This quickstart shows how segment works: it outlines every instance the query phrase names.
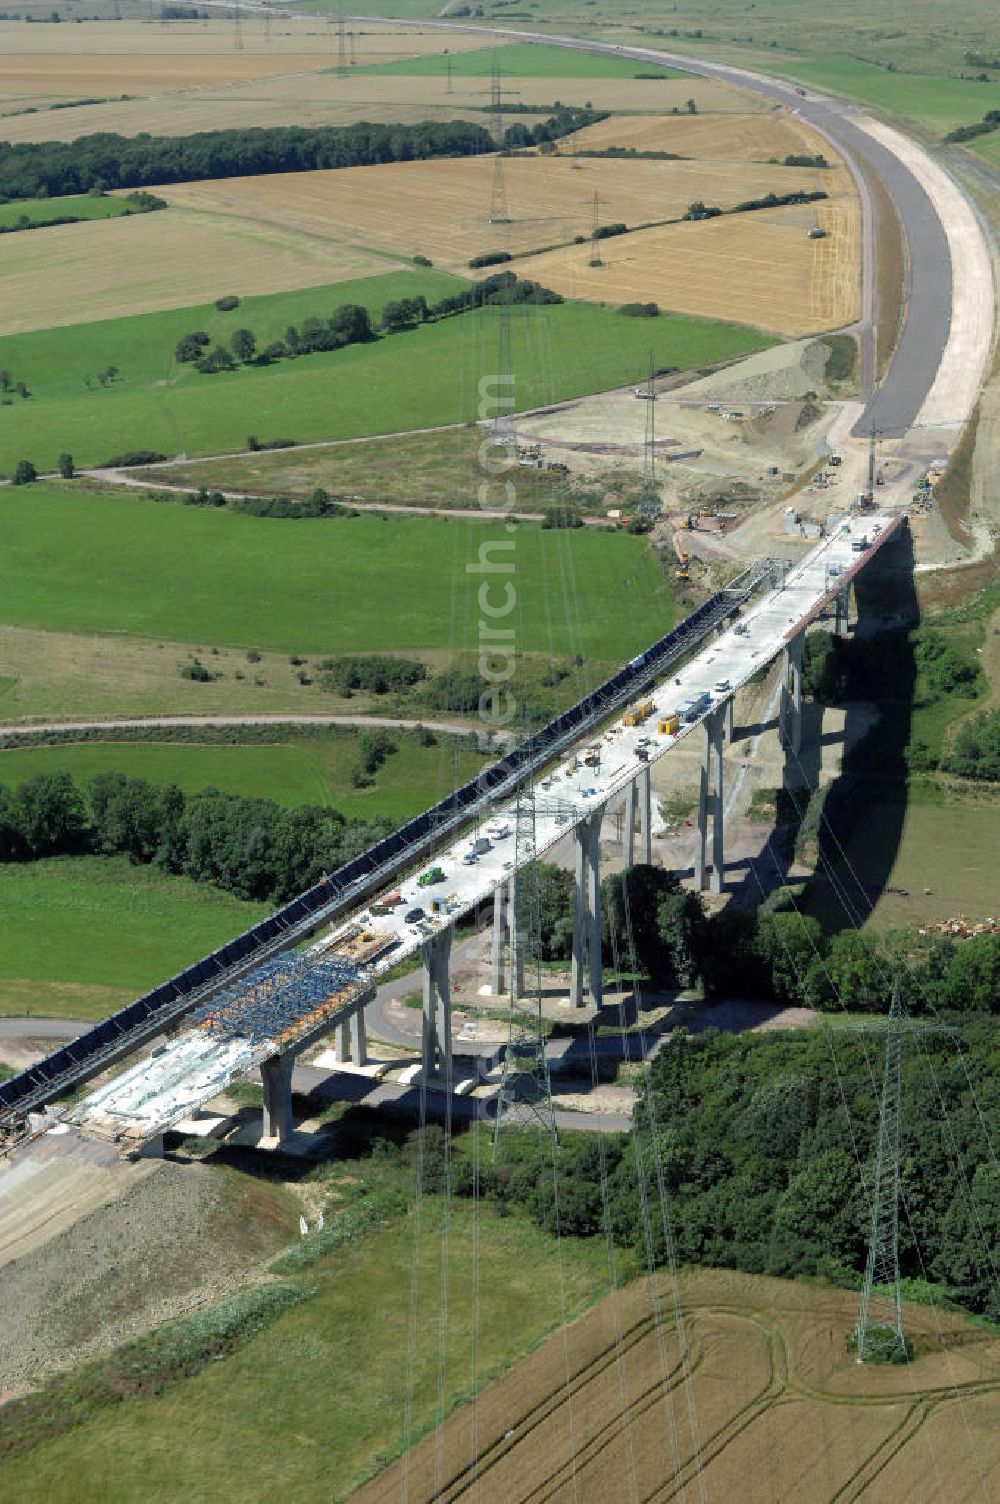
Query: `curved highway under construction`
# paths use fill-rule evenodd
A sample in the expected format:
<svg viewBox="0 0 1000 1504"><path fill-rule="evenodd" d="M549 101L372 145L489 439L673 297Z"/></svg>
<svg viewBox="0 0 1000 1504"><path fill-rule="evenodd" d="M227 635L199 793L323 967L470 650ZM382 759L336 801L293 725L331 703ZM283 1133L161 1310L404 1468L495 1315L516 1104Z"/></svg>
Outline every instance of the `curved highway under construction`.
<svg viewBox="0 0 1000 1504"><path fill-rule="evenodd" d="M894 498L882 517L839 518L812 552L790 570L771 559L747 571L584 699L434 806L258 924L0 1086L0 1129L14 1139L34 1124L38 1110L170 1030L175 1036L146 1062L75 1104L76 1123L135 1148L218 1093L229 1080L260 1066L270 1127L279 1139L290 1129L290 1062L307 1043L339 1026L345 1052L352 1021L355 1057L364 1057L364 1009L379 974L408 954L422 952L425 976L424 1071L451 1061L448 956L454 921L494 895L497 935L513 939L516 872L572 830L577 841L577 897L571 1001L580 1003L588 970L592 998L600 999L597 843L602 814L611 798L626 798L632 832L637 807L649 841L649 763L703 726L705 736L699 811L698 882L720 886L723 857L722 747L736 689L778 656L784 657L782 731L794 746L798 737L803 633L817 614L833 606L839 619L850 580L905 523L904 497ZM664 52L505 30L498 37L616 53L743 85L797 110L852 160L863 159L888 189L907 237L909 282L897 346L880 387L872 384L854 432L892 434L913 446L951 442L975 403L992 336L992 319L982 318L972 279L987 251L971 208L956 187L919 147L838 100L807 97L791 84ZM417 871L433 857L449 896L425 917ZM864 334L871 336L875 295L871 213L866 211ZM532 835L523 840L523 799L530 798ZM503 964L499 937L494 946L495 981ZM358 946L366 927L380 938ZM613 722L638 701L640 712ZM400 903L383 901L396 887Z"/></svg>
<svg viewBox="0 0 1000 1504"><path fill-rule="evenodd" d="M493 896L497 992L503 990L504 935L517 926L516 873L571 832L576 838L578 887L570 1002L581 1006L587 979L592 1002L601 1002L599 855L600 822L610 800L625 795L633 832L637 806L646 860L651 835L649 765L702 729L704 738L696 881L721 892L724 861L723 745L731 726L733 697L739 688L780 655L783 659L781 734L797 752L800 735L802 645L806 628L825 610L844 617L853 578L907 523L899 514L838 520L810 553L793 567L771 559L742 575L594 691L480 775L251 929L0 1087L1 1122L12 1132L51 1125L36 1110L172 1027L184 1027L146 1059L82 1099L64 1114L83 1130L110 1138L134 1152L220 1092L228 1082L260 1066L265 1088L265 1132L280 1141L291 1132L290 1073L295 1056L322 1034L340 1029L343 1053L365 1059L364 1011L379 975L406 956L421 952L425 971L423 1070L451 1072L449 953L455 922ZM448 895L425 914L421 903L428 879ZM517 937L511 933L512 994L517 994ZM305 951L294 948L321 930L322 937ZM435 867L421 875L418 866L433 856Z"/></svg>

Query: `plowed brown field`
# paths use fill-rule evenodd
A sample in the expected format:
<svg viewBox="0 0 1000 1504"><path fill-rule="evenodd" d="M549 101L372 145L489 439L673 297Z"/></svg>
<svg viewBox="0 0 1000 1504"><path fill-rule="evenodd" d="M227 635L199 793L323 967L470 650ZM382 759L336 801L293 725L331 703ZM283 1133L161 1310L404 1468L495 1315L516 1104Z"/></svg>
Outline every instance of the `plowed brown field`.
<svg viewBox="0 0 1000 1504"><path fill-rule="evenodd" d="M353 1504L477 1500L482 1504L528 1504L528 1500L604 1504L631 1498L654 1504L676 1499L705 1499L714 1504L823 1504L834 1498L884 1504L995 1497L1000 1473L998 1340L952 1317L914 1307L906 1315L919 1354L907 1368L858 1368L844 1342L854 1320L854 1296L720 1271L684 1271L675 1286L666 1276L637 1284L604 1301L517 1366L352 1497ZM682 1330L673 1319L675 1288L684 1313ZM800 1370L796 1357L804 1348L810 1358Z"/></svg>

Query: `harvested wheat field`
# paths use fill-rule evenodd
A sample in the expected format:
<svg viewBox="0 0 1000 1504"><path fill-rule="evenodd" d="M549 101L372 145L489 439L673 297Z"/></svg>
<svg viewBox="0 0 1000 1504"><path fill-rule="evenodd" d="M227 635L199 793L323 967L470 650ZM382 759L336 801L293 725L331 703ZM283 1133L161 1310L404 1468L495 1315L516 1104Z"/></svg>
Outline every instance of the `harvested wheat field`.
<svg viewBox="0 0 1000 1504"><path fill-rule="evenodd" d="M315 286L391 270L387 257L371 255L363 249L307 236L273 223L259 224L194 213L167 212L59 226L4 238L4 274L0 282L0 323L7 334L203 303L229 292L240 296ZM106 234L121 227L123 235Z"/></svg>
<svg viewBox="0 0 1000 1504"><path fill-rule="evenodd" d="M781 193L815 187L824 174L808 170L761 165L592 159L537 156L507 159L504 168L509 223L489 224L493 169L493 157L436 160L169 185L157 189L172 205L267 226L281 226L338 241L351 240L407 257L418 250L450 270L465 271L471 256L502 250L527 251L590 234L595 191L599 196L601 222L644 223L681 216L695 197L728 207L749 194Z"/></svg>
<svg viewBox="0 0 1000 1504"><path fill-rule="evenodd" d="M289 57L271 59L282 67L264 76L263 70L226 74L221 70L241 53L219 59L220 81L194 90L184 78L184 57L166 59L175 70L173 83L156 91L155 97L81 106L70 110L42 110L36 114L6 114L0 123L0 134L9 141L65 140L96 131L187 135L196 131L264 125L343 125L366 119L382 122L473 118L483 122L490 99L490 81L483 78L454 79L454 93L446 93L446 80L436 77L355 74L342 79L335 74L336 52L298 59L305 71L294 71ZM531 125L557 99L578 105L590 100L596 107L641 112L645 118L658 109L682 108L691 86L675 82L601 79L504 80L504 100L543 107L540 114L517 114L518 121ZM699 86L700 109L744 115L753 108L751 97L723 86ZM96 88L65 80L66 97L130 93L117 74L108 88ZM2 104L3 109L36 102L25 97ZM95 64L97 59L82 58L81 65Z"/></svg>
<svg viewBox="0 0 1000 1504"><path fill-rule="evenodd" d="M572 298L613 304L651 299L674 311L748 323L771 332L799 336L841 328L858 318L860 299L860 240L858 200L846 197L810 205L758 211L705 221L675 224L601 241L602 267L589 267L589 247L574 246L519 261L517 271ZM815 224L825 230L825 239L809 239L807 231Z"/></svg>
<svg viewBox="0 0 1000 1504"><path fill-rule="evenodd" d="M785 111L742 115L725 115L644 115L614 116L576 132L567 145L572 150L603 150L613 146L645 151L671 151L687 157L766 162L773 157L781 160L788 154L824 155L830 162L839 163L840 159L823 138Z"/></svg>
<svg viewBox="0 0 1000 1504"><path fill-rule="evenodd" d="M0 21L0 102L6 108L82 97L109 96L109 105L81 107L108 110L120 102L116 95L175 94L332 68L337 62L337 29L325 20L273 20L268 34L261 18L247 15L242 22L243 49L236 52L232 22L88 22L74 27L30 26ZM441 48L440 34L365 27L354 34L355 66L384 63ZM66 136L86 133L86 129L124 130L112 115L98 125L81 125L75 109L71 120L59 122ZM452 43L453 51L476 45L479 38L457 36ZM4 139L49 139L41 135L13 136L5 125ZM156 130L146 117L140 129ZM248 115L243 124L259 123Z"/></svg>
<svg viewBox="0 0 1000 1504"><path fill-rule="evenodd" d="M712 1504L823 1504L835 1497L881 1504L988 1498L1000 1487L998 1338L955 1317L917 1307L907 1309L908 1328L918 1353L908 1367L859 1368L845 1346L856 1313L854 1294L705 1269L638 1283L606 1299L498 1380L359 1492L352 1504L471 1500L497 1504L543 1499L565 1504L605 1504L626 1496L652 1502L700 1498ZM683 1314L674 1322L675 1291Z"/></svg>

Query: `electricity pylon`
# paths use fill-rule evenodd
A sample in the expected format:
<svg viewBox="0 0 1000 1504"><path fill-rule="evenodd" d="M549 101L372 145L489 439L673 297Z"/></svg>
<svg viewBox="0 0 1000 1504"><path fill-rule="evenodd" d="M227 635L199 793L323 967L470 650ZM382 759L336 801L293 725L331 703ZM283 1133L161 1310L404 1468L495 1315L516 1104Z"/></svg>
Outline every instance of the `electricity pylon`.
<svg viewBox="0 0 1000 1504"><path fill-rule="evenodd" d="M493 178L489 224L510 223L508 211L503 161L503 141L502 96L499 64L495 55L491 71L491 99L490 112L495 124L496 150L494 156Z"/></svg>
<svg viewBox="0 0 1000 1504"><path fill-rule="evenodd" d="M493 1158L499 1157L504 1136L516 1128L541 1129L550 1136L554 1152L558 1145L542 1021L540 877L536 857L536 826L534 789L522 783L518 788L515 817L515 874L511 906L509 977L511 985L508 1038L493 1134ZM522 949L525 996L517 998L520 965L516 949Z"/></svg>
<svg viewBox="0 0 1000 1504"><path fill-rule="evenodd" d="M643 477L640 499L637 511L640 516L652 521L659 517L661 508L656 488L655 431L656 392L655 387L655 354L651 351L646 391Z"/></svg>
<svg viewBox="0 0 1000 1504"><path fill-rule="evenodd" d="M604 264L600 254L598 228L599 230L599 194L595 191L593 196L592 211L592 228L589 261L589 267L600 267Z"/></svg>
<svg viewBox="0 0 1000 1504"><path fill-rule="evenodd" d="M901 1050L905 1016L898 980L894 987L885 1040L884 1076L880 1110L868 1256L854 1333L857 1362L896 1362L908 1356L902 1318L899 1265L898 1234L900 1182Z"/></svg>

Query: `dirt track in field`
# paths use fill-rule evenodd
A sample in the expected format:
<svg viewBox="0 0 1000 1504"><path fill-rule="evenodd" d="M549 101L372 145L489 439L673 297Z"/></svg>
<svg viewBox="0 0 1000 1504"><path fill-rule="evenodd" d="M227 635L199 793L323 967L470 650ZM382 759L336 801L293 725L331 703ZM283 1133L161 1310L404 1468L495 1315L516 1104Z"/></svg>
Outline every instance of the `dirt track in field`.
<svg viewBox="0 0 1000 1504"><path fill-rule="evenodd" d="M813 1504L833 1498L887 1504L973 1499L989 1497L1000 1475L998 1343L995 1335L926 1308L907 1308L908 1327L920 1354L908 1368L859 1368L845 1346L856 1313L854 1294L705 1269L640 1282L608 1298L498 1380L354 1496L351 1504L396 1504L403 1488L409 1504L477 1499L482 1504L526 1504L540 1500L597 1504L630 1497L652 1504L678 1499L747 1504ZM939 1489L944 1461L952 1491ZM683 1316L675 1322L675 1294Z"/></svg>

